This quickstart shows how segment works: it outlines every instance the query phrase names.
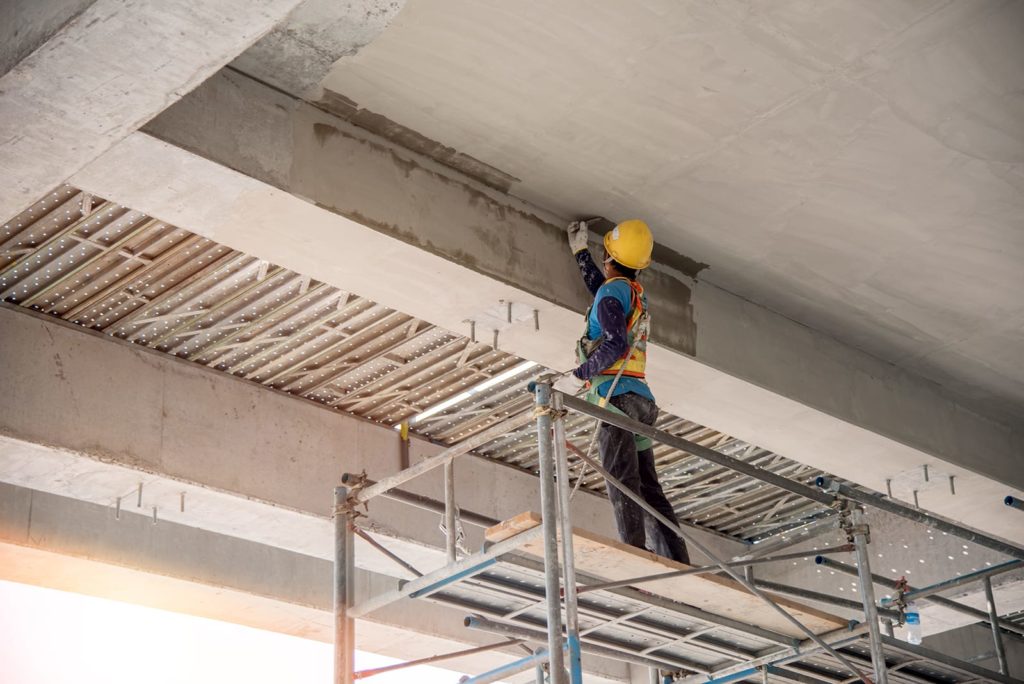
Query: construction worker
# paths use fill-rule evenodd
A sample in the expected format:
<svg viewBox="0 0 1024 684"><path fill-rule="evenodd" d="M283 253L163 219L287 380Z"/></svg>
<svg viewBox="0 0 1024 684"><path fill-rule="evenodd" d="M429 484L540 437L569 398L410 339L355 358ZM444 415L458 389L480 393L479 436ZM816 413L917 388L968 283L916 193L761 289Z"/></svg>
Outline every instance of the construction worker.
<svg viewBox="0 0 1024 684"><path fill-rule="evenodd" d="M586 315L586 329L577 346L579 365L572 373L588 385L587 400L649 425L655 424L659 411L645 378L646 346L649 324L647 301L643 288L637 281L637 274L650 264L654 240L646 222L627 219L604 236L603 270L597 267L588 248L587 222L572 222L568 228L569 243L584 281L594 300ZM657 478L651 440L602 422L597 437L602 465L607 471L668 519L679 522ZM689 559L685 544L672 530L660 523L611 484L606 484L620 539L629 545L650 550L659 555L688 564Z"/></svg>

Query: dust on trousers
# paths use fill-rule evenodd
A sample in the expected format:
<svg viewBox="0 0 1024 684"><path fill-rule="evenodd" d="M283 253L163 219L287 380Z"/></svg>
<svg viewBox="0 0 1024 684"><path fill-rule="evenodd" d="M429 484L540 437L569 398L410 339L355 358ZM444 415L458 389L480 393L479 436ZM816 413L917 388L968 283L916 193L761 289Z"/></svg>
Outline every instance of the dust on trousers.
<svg viewBox="0 0 1024 684"><path fill-rule="evenodd" d="M602 422L599 429L598 442L603 467L612 475L668 519L678 524L677 517L658 480L655 468L653 449L638 450L632 432ZM625 543L640 548L645 548L661 556L689 564L689 557L685 544L674 532L657 520L615 487L607 483L607 489L620 539ZM654 425L658 415L658 409L654 401L634 393L628 392L611 398L608 402L630 417L648 425Z"/></svg>

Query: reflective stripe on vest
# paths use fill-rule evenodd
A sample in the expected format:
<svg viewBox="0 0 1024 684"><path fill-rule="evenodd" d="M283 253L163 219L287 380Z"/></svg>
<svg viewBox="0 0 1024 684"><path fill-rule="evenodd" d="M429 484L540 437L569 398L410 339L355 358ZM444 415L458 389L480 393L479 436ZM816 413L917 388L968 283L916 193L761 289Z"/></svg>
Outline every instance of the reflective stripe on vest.
<svg viewBox="0 0 1024 684"><path fill-rule="evenodd" d="M639 283L623 278L615 278L608 281L623 279L629 284L631 292L629 317L626 324L627 349L623 356L598 374L593 380L593 384L600 385L617 375L621 367L623 376L641 379L645 378L646 355L646 346L648 334L647 326L637 326L646 315L646 307L643 288ZM581 363L598 346L591 340L591 350L584 350L582 342L587 339L587 331L585 329L580 348ZM585 322L589 328L590 308L585 316ZM640 340L635 339L639 328Z"/></svg>

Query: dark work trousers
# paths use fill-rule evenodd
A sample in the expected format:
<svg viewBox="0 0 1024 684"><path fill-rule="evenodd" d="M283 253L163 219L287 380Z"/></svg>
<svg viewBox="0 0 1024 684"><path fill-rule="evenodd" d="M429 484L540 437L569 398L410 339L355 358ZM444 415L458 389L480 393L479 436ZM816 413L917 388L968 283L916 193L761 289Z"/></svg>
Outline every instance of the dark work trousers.
<svg viewBox="0 0 1024 684"><path fill-rule="evenodd" d="M632 432L601 422L598 439L602 465L611 474L669 520L678 523L677 517L658 480L655 468L653 449L637 450ZM654 518L610 483L606 484L620 538L624 543L640 548L645 548L661 556L689 564L688 552L684 543L674 532ZM614 396L609 402L630 417L648 425L654 425L658 412L656 404L648 398L630 392Z"/></svg>

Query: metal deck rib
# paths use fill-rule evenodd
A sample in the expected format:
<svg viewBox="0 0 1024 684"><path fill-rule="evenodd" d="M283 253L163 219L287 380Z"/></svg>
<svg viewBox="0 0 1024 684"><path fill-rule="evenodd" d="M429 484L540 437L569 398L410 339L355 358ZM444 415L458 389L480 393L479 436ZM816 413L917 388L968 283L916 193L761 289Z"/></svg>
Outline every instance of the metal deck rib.
<svg viewBox="0 0 1024 684"><path fill-rule="evenodd" d="M444 410L412 425L413 432L443 444L454 444L511 415L530 409L531 399L523 390L525 382L539 371L538 367L492 381L523 362L520 358L261 259L234 250L111 201L64 184L3 226L0 235L0 296L2 300L319 403L391 427L447 400L461 399ZM765 539L825 512L819 506L669 447L657 446L656 460L666 491L683 521L744 541ZM662 412L658 427L797 480L811 483L819 471L679 417ZM479 454L535 473L536 449L533 428L525 428L486 445ZM589 444L593 422L578 415L567 424L568 437L583 451ZM581 486L593 492L604 492L604 480L590 472Z"/></svg>

